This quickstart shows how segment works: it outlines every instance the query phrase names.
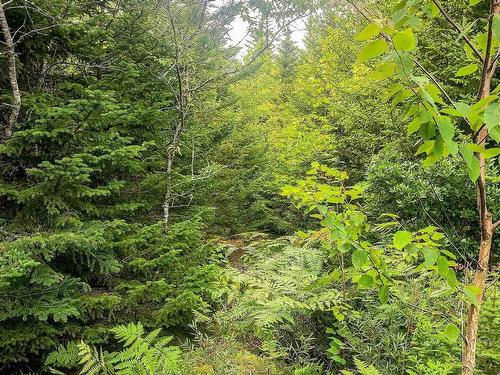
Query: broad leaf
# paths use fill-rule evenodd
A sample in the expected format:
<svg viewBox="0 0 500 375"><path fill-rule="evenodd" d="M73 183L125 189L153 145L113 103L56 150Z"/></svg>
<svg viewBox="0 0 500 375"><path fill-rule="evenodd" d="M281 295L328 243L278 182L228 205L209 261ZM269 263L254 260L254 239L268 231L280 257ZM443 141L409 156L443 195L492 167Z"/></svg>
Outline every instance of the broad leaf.
<svg viewBox="0 0 500 375"><path fill-rule="evenodd" d="M371 43L364 47L358 55L357 60L358 63L363 63L373 58L380 56L388 51L388 46L385 40L380 39Z"/></svg>
<svg viewBox="0 0 500 375"><path fill-rule="evenodd" d="M365 274L358 280L358 287L361 288L369 288L373 286L374 285L374 281L372 277L372 276Z"/></svg>
<svg viewBox="0 0 500 375"><path fill-rule="evenodd" d="M383 304L387 304L389 297L389 289L387 285L384 285L380 288L379 293L379 299L382 305Z"/></svg>
<svg viewBox="0 0 500 375"><path fill-rule="evenodd" d="M423 153L430 154L432 151L434 147L435 142L434 140L430 140L425 142L417 149L416 155L419 155Z"/></svg>
<svg viewBox="0 0 500 375"><path fill-rule="evenodd" d="M425 266L430 267L436 264L437 260L438 260L439 254L438 250L434 248L424 248L423 247L422 252L424 256L425 262L424 261Z"/></svg>
<svg viewBox="0 0 500 375"><path fill-rule="evenodd" d="M405 30L394 35L393 40L394 45L397 50L404 51L412 51L416 46L416 39L411 28L409 28Z"/></svg>
<svg viewBox="0 0 500 375"><path fill-rule="evenodd" d="M448 147L449 152L453 155L456 155L458 151L458 147L457 143L453 141L454 136L455 132L455 129L449 117L441 117L438 122L438 128L442 138Z"/></svg>
<svg viewBox="0 0 500 375"><path fill-rule="evenodd" d="M479 303L478 296L480 292L479 288L474 285L467 285L464 289L465 296L466 296L468 301L472 304L477 307L479 307Z"/></svg>
<svg viewBox="0 0 500 375"><path fill-rule="evenodd" d="M475 111L480 111L484 110L486 106L488 106L491 102L495 101L498 97L495 95L489 95L489 96L480 100L472 106L472 110Z"/></svg>
<svg viewBox="0 0 500 375"><path fill-rule="evenodd" d="M458 327L454 324L450 323L445 327L445 329L444 333L446 337L450 342L454 342L458 339L460 335L460 331Z"/></svg>
<svg viewBox="0 0 500 375"><path fill-rule="evenodd" d="M393 244L396 249L401 250L412 241L412 233L407 231L399 231L395 233L393 240Z"/></svg>
<svg viewBox="0 0 500 375"><path fill-rule="evenodd" d="M437 261L438 271L439 275L443 277L445 279L449 271L448 262L447 258L441 255L441 256L438 257Z"/></svg>
<svg viewBox="0 0 500 375"><path fill-rule="evenodd" d="M365 265L368 259L368 255L365 251L361 250L355 250L352 255L352 263L355 268L360 269Z"/></svg>
<svg viewBox="0 0 500 375"><path fill-rule="evenodd" d="M494 35L498 42L500 42L500 16L499 14L495 14L493 19L492 28Z"/></svg>
<svg viewBox="0 0 500 375"><path fill-rule="evenodd" d="M467 165L467 169L468 175L470 179L472 182L476 182L479 177L480 173L480 165L479 161L471 150L467 147L463 145L460 147L460 151L463 158Z"/></svg>
<svg viewBox="0 0 500 375"><path fill-rule="evenodd" d="M372 71L370 75L374 80L378 81L383 80L391 76L395 73L396 69L396 64L394 63L383 63L373 71Z"/></svg>
<svg viewBox="0 0 500 375"><path fill-rule="evenodd" d="M378 35L380 35L379 34L381 30L380 26L376 23L373 22L369 24L356 36L356 40L361 41L369 40L370 39Z"/></svg>
<svg viewBox="0 0 500 375"><path fill-rule="evenodd" d="M500 142L499 132L494 130L496 128L500 125L500 103L491 103L486 109L484 113L484 122L490 132L490 134L495 141Z"/></svg>
<svg viewBox="0 0 500 375"><path fill-rule="evenodd" d="M488 159L488 158L492 158L498 156L500 153L500 148L489 148L491 149L487 149L484 153L484 157Z"/></svg>
<svg viewBox="0 0 500 375"><path fill-rule="evenodd" d="M477 71L478 69L478 65L476 64L470 64L459 69L456 74L456 77L461 77L469 75Z"/></svg>

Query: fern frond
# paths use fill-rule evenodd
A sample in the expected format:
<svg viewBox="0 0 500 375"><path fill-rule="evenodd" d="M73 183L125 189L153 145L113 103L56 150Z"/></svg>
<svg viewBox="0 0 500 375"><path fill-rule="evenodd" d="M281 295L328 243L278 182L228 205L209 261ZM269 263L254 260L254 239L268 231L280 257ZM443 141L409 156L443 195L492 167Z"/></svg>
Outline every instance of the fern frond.
<svg viewBox="0 0 500 375"><path fill-rule="evenodd" d="M354 361L358 371L359 371L360 375L381 375L379 371L372 365L368 365L362 361L358 359L355 358Z"/></svg>

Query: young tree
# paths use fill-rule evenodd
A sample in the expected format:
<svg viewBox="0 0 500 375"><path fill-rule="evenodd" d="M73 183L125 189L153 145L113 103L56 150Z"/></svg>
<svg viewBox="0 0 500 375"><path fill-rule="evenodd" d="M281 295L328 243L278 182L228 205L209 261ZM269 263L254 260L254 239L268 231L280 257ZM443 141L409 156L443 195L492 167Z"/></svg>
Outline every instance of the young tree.
<svg viewBox="0 0 500 375"><path fill-rule="evenodd" d="M396 7L391 19L374 17L355 1L350 2L370 23L358 36L358 41L372 40L363 48L358 57L358 62L363 63L383 55L385 60L375 67L375 73L385 79L396 74L400 81L391 87L389 95L394 106L404 102L410 102L409 114L413 119L408 128L409 135L419 131L423 141L416 154L427 154L424 165L431 165L443 157L460 154L467 166L469 177L476 185L476 198L480 229L480 246L475 264L474 277L472 284L464 288L469 304L464 337L462 374L471 375L474 370L481 303L484 296L489 269L494 233L500 222L494 222L493 215L488 209L487 175L490 171L488 161L500 154L500 148L488 147L491 143L500 142L500 105L497 101L496 91L491 88L500 55L500 0L489 0L486 7L481 0L470 0L470 6L484 6L484 12L478 24L485 20L483 29L469 35L471 26L463 30L438 0L413 2L402 1ZM443 16L464 43L464 49L470 64L459 69L456 75L461 78L480 72L480 81L475 102L470 104L454 100L435 76L420 63L415 55L417 40L416 33L421 17L434 17L439 15ZM468 124L469 142L456 143L460 122Z"/></svg>

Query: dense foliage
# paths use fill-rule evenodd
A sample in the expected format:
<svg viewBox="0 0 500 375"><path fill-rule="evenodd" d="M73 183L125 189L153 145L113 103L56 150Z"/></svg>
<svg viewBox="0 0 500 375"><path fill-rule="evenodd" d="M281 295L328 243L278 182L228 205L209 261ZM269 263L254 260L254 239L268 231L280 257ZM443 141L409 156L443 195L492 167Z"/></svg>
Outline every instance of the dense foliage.
<svg viewBox="0 0 500 375"><path fill-rule="evenodd" d="M498 166L500 112L496 68L500 45L500 3L487 0L328 1L86 0L0 0L0 325L0 374L292 374L296 375L349 374L469 375L471 344L471 315L479 318L474 374L496 375L500 366L500 323L498 287L498 238L493 236L500 205ZM245 24L247 35L243 42L231 40L231 26ZM297 45L295 27L305 24L303 45Z"/></svg>

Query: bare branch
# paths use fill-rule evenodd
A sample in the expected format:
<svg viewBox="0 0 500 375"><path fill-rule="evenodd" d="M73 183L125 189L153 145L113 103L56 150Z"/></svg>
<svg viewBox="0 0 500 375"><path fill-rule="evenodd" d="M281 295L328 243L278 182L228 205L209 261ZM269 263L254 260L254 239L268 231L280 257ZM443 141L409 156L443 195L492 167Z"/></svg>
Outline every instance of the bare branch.
<svg viewBox="0 0 500 375"><path fill-rule="evenodd" d="M473 51L479 59L480 61L484 63L484 59L481 53L465 34L461 28L450 16L446 11L438 0L432 0L433 2L439 10L440 12L445 18L457 31L461 37L465 42Z"/></svg>

